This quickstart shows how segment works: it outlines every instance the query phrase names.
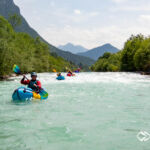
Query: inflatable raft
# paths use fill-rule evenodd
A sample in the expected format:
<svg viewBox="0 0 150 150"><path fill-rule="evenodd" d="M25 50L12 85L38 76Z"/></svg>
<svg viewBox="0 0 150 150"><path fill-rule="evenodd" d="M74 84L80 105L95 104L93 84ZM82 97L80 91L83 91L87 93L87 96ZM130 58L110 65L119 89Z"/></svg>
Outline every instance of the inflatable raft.
<svg viewBox="0 0 150 150"><path fill-rule="evenodd" d="M81 72L77 70L73 71L76 73L80 73Z"/></svg>
<svg viewBox="0 0 150 150"><path fill-rule="evenodd" d="M75 74L67 73L67 76L75 76Z"/></svg>
<svg viewBox="0 0 150 150"><path fill-rule="evenodd" d="M20 88L16 89L12 95L13 102L14 101L26 101L34 99L39 99L40 100L49 98L48 97L48 93L43 90L43 89L39 91L41 92L38 93L34 92L31 88L19 87Z"/></svg>
<svg viewBox="0 0 150 150"><path fill-rule="evenodd" d="M65 77L63 76L59 76L55 79L60 80L65 80Z"/></svg>

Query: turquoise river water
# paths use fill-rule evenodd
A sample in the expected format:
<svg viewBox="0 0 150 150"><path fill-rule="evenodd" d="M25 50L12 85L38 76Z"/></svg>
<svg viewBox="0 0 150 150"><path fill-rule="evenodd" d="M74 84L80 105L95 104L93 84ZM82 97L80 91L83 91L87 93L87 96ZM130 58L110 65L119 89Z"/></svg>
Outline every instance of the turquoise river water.
<svg viewBox="0 0 150 150"><path fill-rule="evenodd" d="M39 79L45 89L49 94L49 98L45 101L33 101L26 103L12 103L11 98L12 94L15 89L21 86L19 82L21 77L12 78L10 81L4 81L0 82L0 150L150 150L150 141L148 135L140 135L141 140L136 137L140 131L144 131L150 134L150 76L144 76L133 73L82 73L78 74L74 77L66 77L66 81L56 81L56 74L52 73L44 73L38 75ZM146 141L141 141L144 137Z"/></svg>

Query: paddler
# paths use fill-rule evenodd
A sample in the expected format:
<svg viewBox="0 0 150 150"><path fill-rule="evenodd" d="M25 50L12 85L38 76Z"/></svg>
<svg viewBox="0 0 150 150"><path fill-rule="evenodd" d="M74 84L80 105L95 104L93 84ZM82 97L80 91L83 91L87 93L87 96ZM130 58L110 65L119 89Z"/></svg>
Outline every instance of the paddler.
<svg viewBox="0 0 150 150"><path fill-rule="evenodd" d="M71 70L70 71L69 69L68 74L72 74L71 75L73 74Z"/></svg>
<svg viewBox="0 0 150 150"><path fill-rule="evenodd" d="M78 68L77 71L80 72L81 68Z"/></svg>
<svg viewBox="0 0 150 150"><path fill-rule="evenodd" d="M63 75L60 74L62 73L61 72L57 73L57 75L58 77Z"/></svg>
<svg viewBox="0 0 150 150"><path fill-rule="evenodd" d="M41 83L38 79L37 81L37 73L36 72L32 72L31 75L31 80L27 79L26 80L26 76L24 74L22 80L21 79L21 84L28 85L28 88L30 88L34 91L38 92L39 90L40 88L41 90Z"/></svg>

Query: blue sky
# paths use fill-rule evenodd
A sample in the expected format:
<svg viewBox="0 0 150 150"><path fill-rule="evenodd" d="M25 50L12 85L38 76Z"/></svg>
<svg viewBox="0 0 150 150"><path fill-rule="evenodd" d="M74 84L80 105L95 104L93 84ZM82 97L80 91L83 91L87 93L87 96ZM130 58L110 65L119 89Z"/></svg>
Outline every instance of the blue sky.
<svg viewBox="0 0 150 150"><path fill-rule="evenodd" d="M33 28L45 39L50 43L56 46L65 44L70 42L76 45L81 45L89 49L102 45L106 43L110 43L115 46L121 49L123 46L125 41L129 38L131 34L136 34L141 33L145 35L145 36L150 35L150 0L13 0L21 9L21 13L26 19L32 28Z"/></svg>

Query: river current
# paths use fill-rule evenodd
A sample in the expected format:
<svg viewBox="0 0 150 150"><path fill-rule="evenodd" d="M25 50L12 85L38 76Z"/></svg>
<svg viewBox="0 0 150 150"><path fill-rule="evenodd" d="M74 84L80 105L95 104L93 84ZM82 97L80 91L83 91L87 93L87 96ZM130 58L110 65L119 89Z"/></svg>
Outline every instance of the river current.
<svg viewBox="0 0 150 150"><path fill-rule="evenodd" d="M13 103L11 97L14 90L21 86L20 81L21 77L12 78L8 81L1 81L0 84L0 150L150 150L150 142L148 134L150 134L150 76L144 76L133 73L80 73L73 77L66 77L65 73L66 80L57 82L55 73L42 73L38 74L38 78L41 82L43 87L49 94L49 98L45 101L33 101L26 103Z"/></svg>

